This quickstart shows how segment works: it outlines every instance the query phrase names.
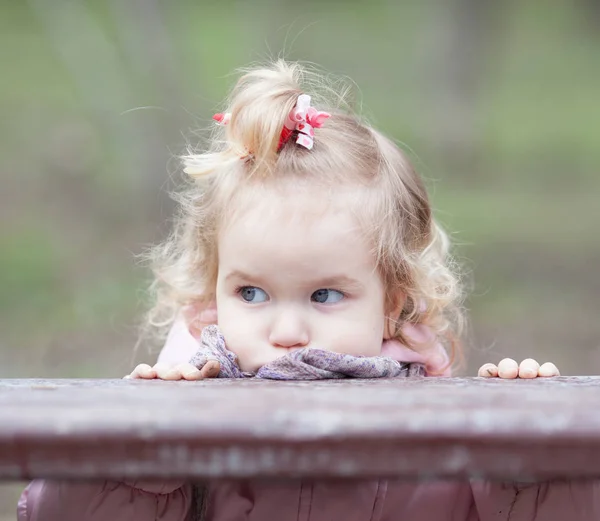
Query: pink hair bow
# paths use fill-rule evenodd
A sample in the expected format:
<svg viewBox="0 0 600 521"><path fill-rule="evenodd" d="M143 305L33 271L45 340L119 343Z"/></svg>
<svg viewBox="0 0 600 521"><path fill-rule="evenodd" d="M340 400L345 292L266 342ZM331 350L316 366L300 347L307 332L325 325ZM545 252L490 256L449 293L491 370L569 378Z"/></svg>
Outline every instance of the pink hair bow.
<svg viewBox="0 0 600 521"><path fill-rule="evenodd" d="M327 112L319 111L310 106L311 96L302 93L298 98L296 105L287 116L281 135L279 143L279 149L285 144L295 130L299 133L295 142L309 150L313 149L314 141L314 128L320 128L323 124L331 115ZM231 113L218 113L213 116L214 120L223 125L227 125L230 121L231 117Z"/></svg>
<svg viewBox="0 0 600 521"><path fill-rule="evenodd" d="M296 143L310 150L314 147L314 128L320 128L323 124L331 115L326 112L318 111L314 108L310 106L311 96L302 93L298 98L296 105L292 110L286 119L279 144L280 149L284 145L294 130L298 131Z"/></svg>
<svg viewBox="0 0 600 521"><path fill-rule="evenodd" d="M224 125L228 124L231 118L231 113L217 113L213 115L213 120L214 120L223 125Z"/></svg>

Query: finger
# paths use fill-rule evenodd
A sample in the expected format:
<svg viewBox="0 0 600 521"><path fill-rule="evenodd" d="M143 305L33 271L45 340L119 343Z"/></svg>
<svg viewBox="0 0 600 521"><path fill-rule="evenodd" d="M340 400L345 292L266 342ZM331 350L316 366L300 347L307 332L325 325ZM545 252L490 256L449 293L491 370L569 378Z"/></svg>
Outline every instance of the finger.
<svg viewBox="0 0 600 521"><path fill-rule="evenodd" d="M178 371L182 378L186 380L198 380L202 378L201 373L199 369L193 365L188 363L180 364L174 368Z"/></svg>
<svg viewBox="0 0 600 521"><path fill-rule="evenodd" d="M133 379L152 379L156 378L156 374L152 367L147 364L139 364L132 372L129 377Z"/></svg>
<svg viewBox="0 0 600 521"><path fill-rule="evenodd" d="M179 380L183 378L177 367L170 366L162 364L156 364L153 369L154 369L158 378L164 380Z"/></svg>
<svg viewBox="0 0 600 521"><path fill-rule="evenodd" d="M538 362L533 359L529 358L522 361L519 367L519 378L529 379L536 378L538 375L539 369L540 367Z"/></svg>
<svg viewBox="0 0 600 521"><path fill-rule="evenodd" d="M498 368L495 364L489 363L487 363L480 367L480 368L478 372L478 376L480 377L484 377L488 378L493 377L497 377L498 375Z"/></svg>
<svg viewBox="0 0 600 521"><path fill-rule="evenodd" d="M519 371L519 367L516 361L509 358L505 358L499 362L498 367L498 377L505 379L513 379L518 377Z"/></svg>
<svg viewBox="0 0 600 521"><path fill-rule="evenodd" d="M550 362L546 362L539 368L538 375L541 377L545 377L560 376L560 373L556 365Z"/></svg>
<svg viewBox="0 0 600 521"><path fill-rule="evenodd" d="M208 360L204 366L202 367L201 372L202 378L215 378L219 376L220 370L220 363L215 360Z"/></svg>

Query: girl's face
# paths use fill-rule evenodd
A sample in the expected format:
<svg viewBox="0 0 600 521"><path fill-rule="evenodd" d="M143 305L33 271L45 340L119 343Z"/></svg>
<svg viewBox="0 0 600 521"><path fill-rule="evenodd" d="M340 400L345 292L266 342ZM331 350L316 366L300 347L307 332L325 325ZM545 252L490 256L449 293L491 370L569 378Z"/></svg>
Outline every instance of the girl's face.
<svg viewBox="0 0 600 521"><path fill-rule="evenodd" d="M349 208L348 197L336 195L329 198L319 189L278 192L265 188L253 197L245 198L237 213L222 231L218 242L219 261L216 294L219 326L229 349L237 355L242 371L252 371L294 350L309 347L353 355L374 356L380 353L385 326L384 288L368 243L359 230Z"/></svg>

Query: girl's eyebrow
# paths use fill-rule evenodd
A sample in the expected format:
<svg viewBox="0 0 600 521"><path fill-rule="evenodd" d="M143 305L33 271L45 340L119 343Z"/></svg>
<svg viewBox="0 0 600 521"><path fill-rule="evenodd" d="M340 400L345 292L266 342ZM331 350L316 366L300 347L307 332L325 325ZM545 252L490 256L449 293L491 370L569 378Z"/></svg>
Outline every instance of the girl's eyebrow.
<svg viewBox="0 0 600 521"><path fill-rule="evenodd" d="M359 290L364 288L364 284L353 278L345 275L340 274L307 281L306 285L315 288L332 288L339 287L354 290ZM225 281L229 281L233 279L260 282L263 277L254 276L240 270L236 269L226 275Z"/></svg>
<svg viewBox="0 0 600 521"><path fill-rule="evenodd" d="M240 270L236 269L227 274L226 278L225 276L225 281L230 281L228 280L235 279L252 280L258 278L254 276L252 276Z"/></svg>
<svg viewBox="0 0 600 521"><path fill-rule="evenodd" d="M365 288L363 284L357 280L351 277L344 275L337 275L311 281L311 285L315 287L329 288L330 287L340 287L348 289L352 289L356 290Z"/></svg>

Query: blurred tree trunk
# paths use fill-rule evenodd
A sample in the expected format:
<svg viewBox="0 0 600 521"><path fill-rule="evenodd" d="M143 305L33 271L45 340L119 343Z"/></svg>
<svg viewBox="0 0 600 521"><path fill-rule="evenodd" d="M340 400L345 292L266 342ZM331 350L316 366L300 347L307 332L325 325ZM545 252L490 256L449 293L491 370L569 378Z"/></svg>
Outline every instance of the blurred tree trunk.
<svg viewBox="0 0 600 521"><path fill-rule="evenodd" d="M128 71L124 68L114 47L95 17L84 4L59 0L50 3L43 0L28 0L33 13L39 21L58 57L70 75L78 97L74 104L82 104L91 124L98 130L104 141L104 155L111 154L117 158L117 165L124 170L118 174L130 182L121 183L125 192L135 193L135 180L139 165L133 160L143 149L142 131L128 120L118 117L121 112L134 106L135 97L128 80ZM98 217L109 222L117 216L120 205L115 205L111 208L105 208L106 214ZM77 31L77 38L73 39L73 31ZM132 150L141 150L138 154L132 154ZM132 208L124 204L124 208Z"/></svg>
<svg viewBox="0 0 600 521"><path fill-rule="evenodd" d="M123 219L122 211L145 241L155 228L148 223L161 223L171 212L171 202L166 194L169 178L166 167L170 158L168 146L175 133L174 129L179 123L173 107L180 108L182 101L177 84L178 77L168 39L157 4L154 0L125 2L112 2L127 58L125 63L96 14L84 3L59 0L49 3L44 0L28 0L32 10L40 22L61 61L69 72L77 91L80 100L94 125L99 128L108 148L116 158L117 176L122 176L124 192L114 195L122 199L123 204L110 204L103 217L107 221ZM152 90L157 90L161 106L145 107L144 100L154 96ZM73 38L72 30L77 30L77 39ZM166 112L168 117L156 118Z"/></svg>
<svg viewBox="0 0 600 521"><path fill-rule="evenodd" d="M600 0L580 0L580 4L585 17L592 32L598 37L600 36Z"/></svg>
<svg viewBox="0 0 600 521"><path fill-rule="evenodd" d="M427 129L445 164L455 173L474 171L476 163L479 128L477 119L479 96L488 70L493 64L499 26L506 10L511 8L511 2L495 2L491 0L443 0L436 3L431 15L429 30L425 29L421 49L424 74L422 78L427 96L428 112Z"/></svg>
<svg viewBox="0 0 600 521"><path fill-rule="evenodd" d="M137 114L132 113L127 116L139 120L144 129L145 151L140 161L142 168L139 173L145 204L150 214L149 219L159 224L172 214L175 205L167 192L175 187L166 169L169 158L168 147L179 134L183 126L180 115L180 108L185 105L180 83L183 77L178 67L173 48L164 20L164 14L161 10L157 0L112 0L110 4L117 27L121 45L128 59L128 66L134 73L137 79L157 100L157 106L149 108L150 116L142 112ZM182 150L175 150L174 154L179 154ZM178 162L174 167L179 167Z"/></svg>

